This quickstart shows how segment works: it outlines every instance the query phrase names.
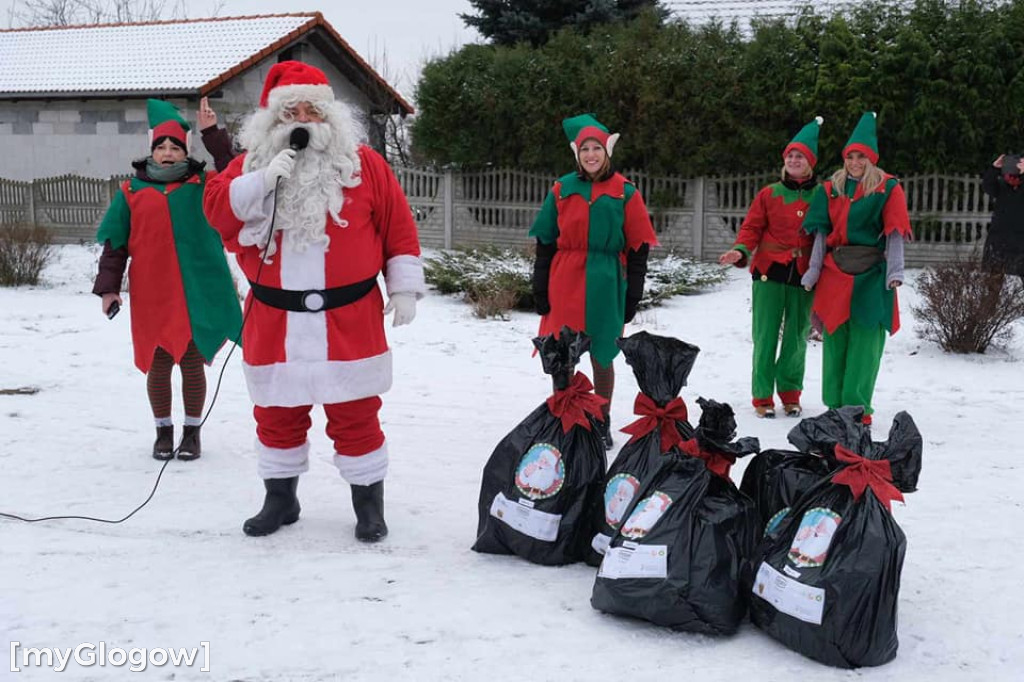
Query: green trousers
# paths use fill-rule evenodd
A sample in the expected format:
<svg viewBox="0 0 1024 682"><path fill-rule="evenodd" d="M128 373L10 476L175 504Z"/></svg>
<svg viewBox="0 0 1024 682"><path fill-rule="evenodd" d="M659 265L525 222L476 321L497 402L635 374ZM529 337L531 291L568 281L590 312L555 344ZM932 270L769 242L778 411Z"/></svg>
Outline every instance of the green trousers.
<svg viewBox="0 0 1024 682"><path fill-rule="evenodd" d="M823 335L823 358L822 399L826 406L831 409L847 406L863 406L866 416L873 413L871 402L886 339L886 331L880 324L870 328L848 320L831 334L826 331Z"/></svg>
<svg viewBox="0 0 1024 682"><path fill-rule="evenodd" d="M813 293L802 288L773 281L754 280L752 292L752 335L753 339L752 394L754 405L773 405L773 395L777 389L783 403L799 403L804 377L807 342ZM780 328L782 329L781 348L779 348Z"/></svg>

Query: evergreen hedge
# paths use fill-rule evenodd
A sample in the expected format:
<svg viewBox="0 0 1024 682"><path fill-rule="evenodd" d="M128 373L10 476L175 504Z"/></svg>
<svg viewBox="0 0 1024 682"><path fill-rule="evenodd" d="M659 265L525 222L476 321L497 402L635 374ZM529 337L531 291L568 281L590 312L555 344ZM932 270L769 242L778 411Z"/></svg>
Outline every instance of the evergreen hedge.
<svg viewBox="0 0 1024 682"><path fill-rule="evenodd" d="M878 112L882 168L898 174L979 171L1002 151L1024 151L1024 0L997 2L921 0L896 4L869 0L846 12L824 17L809 4L796 19L755 21L751 33L715 22L695 27L679 20L662 23L654 13L626 23L598 27L584 35L567 28L540 47L470 45L427 64L417 88L418 115L412 128L414 156L419 162L463 167L510 166L559 174L572 167L571 155L559 125L563 117L589 111L624 138L615 151L616 166L687 176L761 171L779 166L781 149L799 128L816 115L824 116L819 171L826 174L838 166L841 147L864 110Z"/></svg>

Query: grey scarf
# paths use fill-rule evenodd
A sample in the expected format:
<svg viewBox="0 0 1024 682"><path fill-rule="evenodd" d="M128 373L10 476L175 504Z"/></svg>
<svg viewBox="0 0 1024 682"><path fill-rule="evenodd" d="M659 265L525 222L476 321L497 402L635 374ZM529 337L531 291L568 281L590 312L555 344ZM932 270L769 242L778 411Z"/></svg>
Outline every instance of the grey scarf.
<svg viewBox="0 0 1024 682"><path fill-rule="evenodd" d="M152 157L149 157L146 162L146 173L149 179L157 182L166 183L177 182L182 180L188 172L189 168L189 163L187 159L183 161L167 166L156 163Z"/></svg>

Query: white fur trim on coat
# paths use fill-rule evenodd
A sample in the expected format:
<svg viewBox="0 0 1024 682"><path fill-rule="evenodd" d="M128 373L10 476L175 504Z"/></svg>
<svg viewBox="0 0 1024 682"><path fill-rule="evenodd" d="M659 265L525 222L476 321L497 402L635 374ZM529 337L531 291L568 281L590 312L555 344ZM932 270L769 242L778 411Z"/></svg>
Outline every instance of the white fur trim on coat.
<svg viewBox="0 0 1024 682"><path fill-rule="evenodd" d="M258 457L258 474L263 479L271 479L292 478L308 471L309 442L293 448L273 448L265 445L257 439L255 446Z"/></svg>
<svg viewBox="0 0 1024 682"><path fill-rule="evenodd" d="M405 255L398 255L387 260L385 267L385 276L386 290L389 297L396 293L415 293L417 299L423 298L426 292L426 287L422 262L419 256Z"/></svg>
<svg viewBox="0 0 1024 682"><path fill-rule="evenodd" d="M336 453L333 458L333 462L341 475L349 484L365 486L384 480L387 473L389 460L386 440L379 448L359 456L352 456Z"/></svg>
<svg viewBox="0 0 1024 682"><path fill-rule="evenodd" d="M334 101L335 97L333 90L329 85L291 85L279 86L271 90L267 97L269 109L274 110L281 108L282 102L291 100L315 104L319 102L329 102Z"/></svg>
<svg viewBox="0 0 1024 682"><path fill-rule="evenodd" d="M267 365L243 364L244 371L251 400L257 405L289 407L314 404L330 404L350 401L379 395L389 390L392 384L392 358L390 350L379 355L359 360L307 362L295 360Z"/></svg>

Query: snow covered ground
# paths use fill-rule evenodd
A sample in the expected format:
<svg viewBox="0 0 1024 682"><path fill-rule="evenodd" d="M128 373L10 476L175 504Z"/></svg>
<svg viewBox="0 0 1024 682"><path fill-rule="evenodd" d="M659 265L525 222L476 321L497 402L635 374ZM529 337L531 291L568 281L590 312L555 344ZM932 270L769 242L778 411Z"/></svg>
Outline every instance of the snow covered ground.
<svg viewBox="0 0 1024 682"><path fill-rule="evenodd" d="M10 646L68 648L103 641L106 647L190 648L209 641L210 671L149 665L143 679L284 680L686 680L1021 680L1024 669L1024 592L1017 569L1024 563L1021 432L1024 428L1024 324L1010 347L979 357L950 357L915 336L909 304L915 300L912 279L901 291L904 328L888 345L876 393L875 438L883 439L894 412L904 408L914 416L926 441L920 490L893 510L909 538L900 604L900 654L880 669L834 670L793 653L748 624L734 638L710 639L600 614L589 606L594 570L582 564L555 569L469 551L475 531L480 468L500 438L547 395L551 386L530 351L536 316L515 313L509 321L475 319L467 305L433 293L421 302L415 323L392 331L396 381L381 413L393 456L385 501L391 535L376 547L356 542L348 489L332 466L321 415L314 424L311 470L299 483L303 519L269 538L247 538L240 526L263 502L252 451L254 425L237 352L227 365L219 397L203 433L204 455L197 462L170 462L153 502L121 526L69 520L31 524L0 519L0 665L3 679L45 679L55 672L32 666L10 674ZM36 395L0 395L0 511L28 516L75 514L119 518L146 498L161 465L149 457L153 433L143 377L132 365L127 313L108 322L90 291L97 251L83 247L63 247L39 288L0 289L0 389L38 386ZM703 348L682 396L692 407L700 394L734 404L742 435L757 435L764 447L784 447L793 419L755 420L749 407L749 278L736 270L726 285L703 295L679 298L641 316L629 329L676 336ZM636 383L620 357L613 427L629 424ZM820 412L820 344L811 345L804 405L808 415ZM71 661L63 679L123 679L129 666L83 667ZM211 395L226 349L208 372Z"/></svg>

